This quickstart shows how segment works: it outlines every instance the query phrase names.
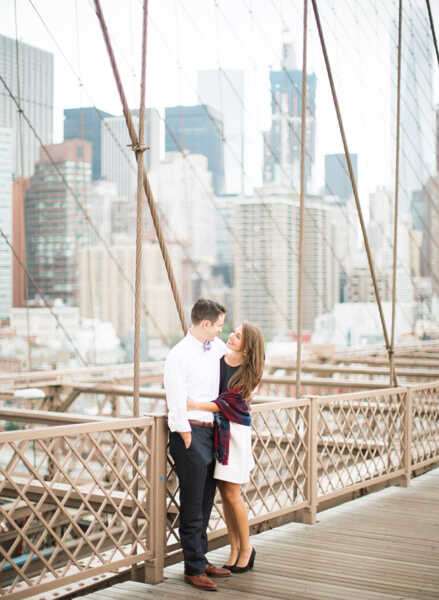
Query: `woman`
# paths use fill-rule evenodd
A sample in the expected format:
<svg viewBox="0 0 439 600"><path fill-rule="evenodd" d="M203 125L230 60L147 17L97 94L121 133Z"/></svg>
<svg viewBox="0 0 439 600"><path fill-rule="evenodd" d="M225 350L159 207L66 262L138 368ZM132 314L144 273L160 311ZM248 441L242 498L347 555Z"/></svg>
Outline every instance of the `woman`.
<svg viewBox="0 0 439 600"><path fill-rule="evenodd" d="M254 464L251 443L251 423L250 410L251 394L261 380L264 366L264 340L259 328L249 323L245 322L231 333L227 341L228 353L221 359L220 370L220 397L213 402L203 403L188 401L188 409L198 408L215 413L215 449L217 459L214 476L217 480L222 499L224 516L228 531L230 543L230 553L227 563L223 566L235 573L241 573L253 568L256 551L250 544L247 508L241 496L241 485L247 483Z"/></svg>

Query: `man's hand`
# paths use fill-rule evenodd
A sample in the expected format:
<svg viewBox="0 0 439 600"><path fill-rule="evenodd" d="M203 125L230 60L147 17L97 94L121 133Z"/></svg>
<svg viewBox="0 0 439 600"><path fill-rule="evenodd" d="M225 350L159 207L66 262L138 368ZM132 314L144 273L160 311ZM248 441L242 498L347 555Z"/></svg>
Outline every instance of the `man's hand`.
<svg viewBox="0 0 439 600"><path fill-rule="evenodd" d="M188 399L187 402L187 410L197 410L197 405L198 403L190 399Z"/></svg>
<svg viewBox="0 0 439 600"><path fill-rule="evenodd" d="M183 440L186 449L187 449L191 446L192 438L192 432L179 432L179 434Z"/></svg>

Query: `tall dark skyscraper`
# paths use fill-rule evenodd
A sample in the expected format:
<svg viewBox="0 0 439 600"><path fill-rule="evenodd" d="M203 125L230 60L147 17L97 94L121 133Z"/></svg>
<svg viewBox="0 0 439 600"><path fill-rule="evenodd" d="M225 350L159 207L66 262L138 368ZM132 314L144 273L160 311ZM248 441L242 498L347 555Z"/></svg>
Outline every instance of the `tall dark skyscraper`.
<svg viewBox="0 0 439 600"><path fill-rule="evenodd" d="M282 70L270 72L270 77L272 112L272 120L271 129L264 133L264 171L263 175L264 183L284 185L298 191L300 186L300 155L302 71L295 68L295 61L292 43L283 43ZM309 184L315 157L315 99L317 79L314 73L307 76L307 108L305 181Z"/></svg>
<svg viewBox="0 0 439 600"><path fill-rule="evenodd" d="M31 179L25 198L25 213L26 247L29 271L44 295L51 300L59 298L69 305L76 305L78 298L78 275L77 252L86 231L84 218L72 194L67 188L45 153L41 150L40 158L35 167L35 172ZM48 146L49 151L58 168L82 203L86 204L91 180L91 144L83 140L69 140L63 143ZM27 297L31 299L38 296L38 291L30 284Z"/></svg>
<svg viewBox="0 0 439 600"><path fill-rule="evenodd" d="M200 154L206 156L208 160L208 169L212 174L213 186L215 193L220 194L224 192L224 165L223 120L221 114L210 106L204 105L178 106L166 108L166 152L173 152L185 149L194 154Z"/></svg>
<svg viewBox="0 0 439 600"><path fill-rule="evenodd" d="M92 179L96 180L101 178L101 147L102 143L101 132L101 123L104 118L114 116L93 107L80 107L82 108L68 109L64 110L64 140L77 139L84 139L90 142L92 146Z"/></svg>
<svg viewBox="0 0 439 600"><path fill-rule="evenodd" d="M345 156L344 154L330 154L325 156L325 193L331 195L337 196L345 203L352 197L353 193ZM358 159L357 154L351 154L350 156L355 178L358 184Z"/></svg>

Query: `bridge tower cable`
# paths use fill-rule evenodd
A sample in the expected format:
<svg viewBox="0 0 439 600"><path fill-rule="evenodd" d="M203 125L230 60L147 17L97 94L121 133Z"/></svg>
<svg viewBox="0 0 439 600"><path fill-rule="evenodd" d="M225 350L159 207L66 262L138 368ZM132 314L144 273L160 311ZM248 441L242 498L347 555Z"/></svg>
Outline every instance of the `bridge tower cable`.
<svg viewBox="0 0 439 600"><path fill-rule="evenodd" d="M394 368L393 363L393 355L379 291L372 254L369 244L367 232L361 206L356 182L345 131L332 72L321 23L317 4L317 0L311 0L320 42L329 82L335 110L344 150L345 157L352 186L357 212L359 219L370 272L382 327L386 350L388 354L390 372L392 373Z"/></svg>
<svg viewBox="0 0 439 600"><path fill-rule="evenodd" d="M163 234L155 202L147 174L143 168L143 184L151 216L167 273L173 296L179 317L181 326L185 334L187 330L187 326L181 299L178 289L171 261ZM126 96L120 76L108 30L102 10L100 0L94 0L94 4L109 58L122 105L125 118L132 144L135 149L139 144L139 139L134 127Z"/></svg>

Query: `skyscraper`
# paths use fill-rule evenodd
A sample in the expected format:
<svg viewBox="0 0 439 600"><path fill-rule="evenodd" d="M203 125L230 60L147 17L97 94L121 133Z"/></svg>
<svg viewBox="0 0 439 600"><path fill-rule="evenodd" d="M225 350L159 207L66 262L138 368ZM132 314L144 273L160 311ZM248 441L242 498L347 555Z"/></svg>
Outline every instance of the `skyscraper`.
<svg viewBox="0 0 439 600"><path fill-rule="evenodd" d="M247 319L260 325L267 339L297 331L297 310L298 263L297 256L300 211L298 194L285 193L266 187L259 190L258 197L246 197L238 200L235 215L235 239L240 241L234 244L235 299L234 315L237 322ZM332 251L336 229L332 223L332 208L316 197L307 196L306 201L304 247L305 261L303 287L303 325L305 329L312 330L317 316L332 309L338 298L339 271L336 259Z"/></svg>
<svg viewBox="0 0 439 600"><path fill-rule="evenodd" d="M13 152L13 131L9 128L0 128L0 226L3 232L12 244L12 178ZM8 318L12 304L12 253L3 237L0 237L0 319Z"/></svg>
<svg viewBox="0 0 439 600"><path fill-rule="evenodd" d="M54 65L52 54L48 52L20 42L17 46L16 40L0 35L0 70L13 95L20 98L20 103L26 115L45 144L52 142L53 134ZM0 84L0 126L13 129L13 140L15 148L12 171L17 176L31 176L39 152L39 143L28 126L23 122L20 134L19 117L17 107L4 88ZM23 157L19 156L23 147ZM20 85L16 85L19 79Z"/></svg>
<svg viewBox="0 0 439 600"><path fill-rule="evenodd" d="M226 142L224 148L224 161L225 181L224 192L228 194L243 192L244 183L243 179L244 165L244 117L243 113L244 97L244 75L242 71L234 70L218 70L198 71L198 94L202 103L212 107L223 115L224 137Z"/></svg>
<svg viewBox="0 0 439 600"><path fill-rule="evenodd" d="M211 264L215 261L215 210L206 195L213 194L206 156L193 155L191 165L177 152L167 153L165 159L151 175L150 184L156 195L158 207L167 218L163 224L165 234L169 240L177 241L186 247L193 261Z"/></svg>
<svg viewBox="0 0 439 600"><path fill-rule="evenodd" d="M344 154L329 154L325 156L325 194L337 196L344 204L353 196L351 181L349 175L346 159ZM350 157L355 179L358 185L358 162L356 154L351 154Z"/></svg>
<svg viewBox="0 0 439 600"><path fill-rule="evenodd" d="M36 283L45 297L54 300L60 297L67 305L75 305L78 300L78 282L77 253L86 233L83 215L73 195L68 189L45 154L41 152L39 161L36 165L26 196L25 206L26 244L28 268ZM70 187L81 202L86 205L91 179L91 144L83 140L70 140L60 144L50 145L48 149L56 164ZM29 283L28 299L38 297L38 291Z"/></svg>
<svg viewBox="0 0 439 600"><path fill-rule="evenodd" d="M404 5L403 19L401 81L400 146L400 206L403 213L409 213L413 191L421 190L435 171L435 119L433 97L433 42L424 0L408 0ZM391 30L393 47L392 58L393 79L391 99L392 103L391 107L394 115L396 110L396 71L397 19L395 19ZM395 116L392 120L392 132L394 137Z"/></svg>
<svg viewBox="0 0 439 600"><path fill-rule="evenodd" d="M96 180L101 178L101 154L102 138L101 123L104 118L112 117L113 115L100 110L95 107L80 107L82 108L64 109L64 139L84 139L88 141L92 144L92 179Z"/></svg>
<svg viewBox="0 0 439 600"><path fill-rule="evenodd" d="M216 194L224 193L224 128L222 115L212 107L205 105L195 106L178 106L166 108L166 135L165 142L166 152L172 152L186 150L194 154L200 154L206 156L208 160L208 168L212 175L213 188Z"/></svg>
<svg viewBox="0 0 439 600"><path fill-rule="evenodd" d="M264 183L269 184L273 183L291 187L297 191L300 186L300 156L302 72L296 69L293 47L291 43L284 43L281 70L270 72L272 122L270 131L264 133L264 171L263 175ZM310 183L315 156L315 110L316 78L315 74L309 74L307 78L306 162L305 167L305 176L306 186Z"/></svg>
<svg viewBox="0 0 439 600"><path fill-rule="evenodd" d="M118 189L118 194L130 200L135 196L137 183L137 170L135 153L128 147L131 143L124 116L107 117L101 124L101 138L102 142L101 155L101 177L116 184ZM152 170L158 165L160 158L160 117L156 109L146 109L145 114L145 144L148 148L144 155L145 169ZM134 128L138 130L139 119L137 111L132 111Z"/></svg>

